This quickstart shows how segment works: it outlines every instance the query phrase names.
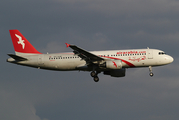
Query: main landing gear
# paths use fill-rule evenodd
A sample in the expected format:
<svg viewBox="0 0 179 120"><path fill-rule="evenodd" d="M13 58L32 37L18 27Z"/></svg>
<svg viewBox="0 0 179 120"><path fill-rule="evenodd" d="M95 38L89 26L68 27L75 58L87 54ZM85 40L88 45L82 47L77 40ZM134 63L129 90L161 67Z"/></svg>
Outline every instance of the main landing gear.
<svg viewBox="0 0 179 120"><path fill-rule="evenodd" d="M91 75L96 83L97 82L99 81L99 77L97 76L99 72L92 71L91 74Z"/></svg>
<svg viewBox="0 0 179 120"><path fill-rule="evenodd" d="M152 66L149 66L149 73L150 71L149 75L152 77L154 75L152 71Z"/></svg>

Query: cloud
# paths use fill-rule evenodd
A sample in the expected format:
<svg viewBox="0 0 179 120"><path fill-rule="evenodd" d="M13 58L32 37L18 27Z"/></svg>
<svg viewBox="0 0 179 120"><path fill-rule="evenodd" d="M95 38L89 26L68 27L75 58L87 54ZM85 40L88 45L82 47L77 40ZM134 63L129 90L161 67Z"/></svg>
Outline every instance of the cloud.
<svg viewBox="0 0 179 120"><path fill-rule="evenodd" d="M179 3L178 1L172 0L162 0L164 1L156 0L148 1L136 0L135 2L131 0L113 0L109 1L105 0L84 0L86 1L80 0L53 0L59 3L65 3L70 5L74 5L74 7L80 5L84 9L94 10L94 11L103 13L109 15L115 15L116 17L116 14L122 15L126 14L131 15L142 15L155 14L172 12L170 11L174 12L179 11L178 7L177 6Z"/></svg>
<svg viewBox="0 0 179 120"><path fill-rule="evenodd" d="M1 88L0 96L1 98L0 103L1 101L1 114L0 118L4 120L14 119L15 120L25 120L23 119L30 120L43 120L38 116L36 114L36 110L32 102L28 100L25 98L23 97L25 96L18 95L18 93L10 91L9 89L9 91L5 89L3 89Z"/></svg>

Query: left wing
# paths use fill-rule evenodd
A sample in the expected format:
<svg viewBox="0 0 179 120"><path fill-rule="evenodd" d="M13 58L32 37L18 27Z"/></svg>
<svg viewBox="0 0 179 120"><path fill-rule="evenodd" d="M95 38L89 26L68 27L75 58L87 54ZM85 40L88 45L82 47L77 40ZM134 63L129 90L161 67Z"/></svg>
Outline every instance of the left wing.
<svg viewBox="0 0 179 120"><path fill-rule="evenodd" d="M104 59L87 51L80 48L74 45L69 45L71 44L66 43L66 46L71 48L75 51L72 51L79 56L81 58L87 62L91 62L100 61L104 60Z"/></svg>

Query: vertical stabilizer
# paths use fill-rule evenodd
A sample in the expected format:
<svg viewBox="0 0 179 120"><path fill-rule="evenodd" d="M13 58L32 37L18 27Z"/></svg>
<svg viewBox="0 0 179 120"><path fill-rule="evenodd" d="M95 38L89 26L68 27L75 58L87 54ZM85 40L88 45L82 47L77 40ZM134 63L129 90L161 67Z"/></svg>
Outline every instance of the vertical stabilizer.
<svg viewBox="0 0 179 120"><path fill-rule="evenodd" d="M41 53L37 51L25 37L17 30L9 30L13 44L15 52L17 55L21 55L21 56L25 55L40 54L41 54Z"/></svg>

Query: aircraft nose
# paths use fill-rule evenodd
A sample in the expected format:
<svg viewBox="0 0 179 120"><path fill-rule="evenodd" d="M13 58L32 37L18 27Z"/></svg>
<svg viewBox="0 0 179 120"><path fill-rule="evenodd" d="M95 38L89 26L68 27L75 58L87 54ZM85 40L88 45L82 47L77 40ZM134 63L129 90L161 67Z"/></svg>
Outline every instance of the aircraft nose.
<svg viewBox="0 0 179 120"><path fill-rule="evenodd" d="M167 60L167 63L172 63L174 61L173 57L172 57L168 55L169 56L165 57L165 60Z"/></svg>
<svg viewBox="0 0 179 120"><path fill-rule="evenodd" d="M169 61L171 64L174 60L173 57L169 56Z"/></svg>

